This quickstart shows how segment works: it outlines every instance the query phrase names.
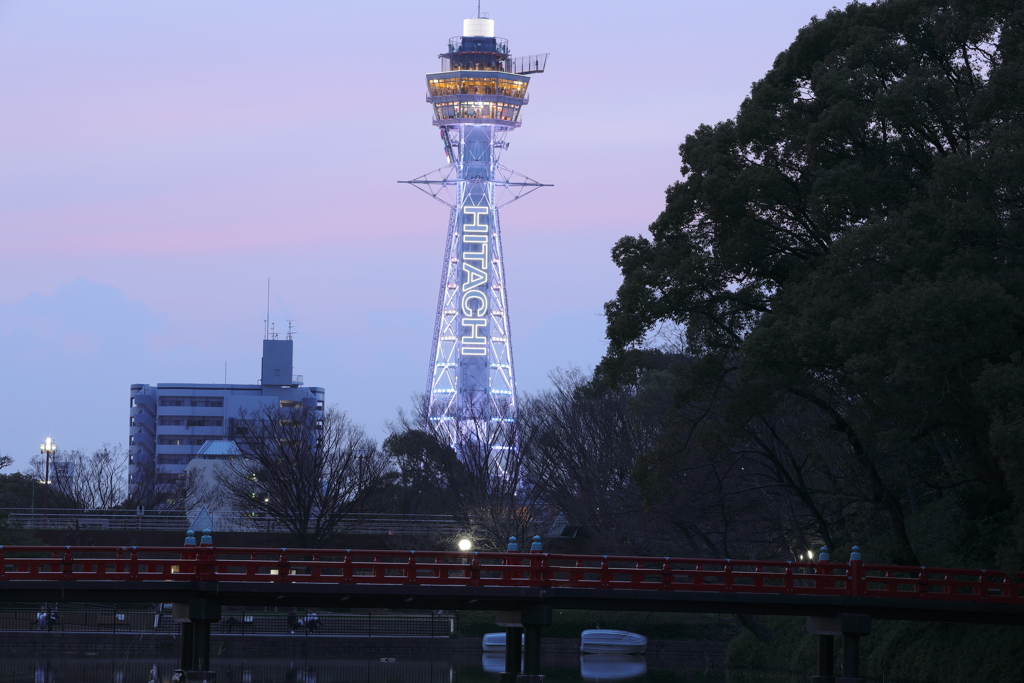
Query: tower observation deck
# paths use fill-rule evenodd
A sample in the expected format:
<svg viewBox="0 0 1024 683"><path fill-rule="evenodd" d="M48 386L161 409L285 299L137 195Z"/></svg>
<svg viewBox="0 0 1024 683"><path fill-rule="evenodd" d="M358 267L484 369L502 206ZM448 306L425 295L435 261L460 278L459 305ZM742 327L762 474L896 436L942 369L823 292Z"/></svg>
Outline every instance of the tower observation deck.
<svg viewBox="0 0 1024 683"><path fill-rule="evenodd" d="M464 20L463 35L449 39L447 52L440 54L441 70L426 75L427 95L449 164L409 182L449 207L450 212L427 387L429 429L459 450L466 444L487 444L491 450L514 448L516 390L498 209L544 185L502 166L499 162L509 132L521 125L520 112L528 102L529 75L544 71L547 54L511 58L506 39L494 37L494 21L480 17Z"/></svg>

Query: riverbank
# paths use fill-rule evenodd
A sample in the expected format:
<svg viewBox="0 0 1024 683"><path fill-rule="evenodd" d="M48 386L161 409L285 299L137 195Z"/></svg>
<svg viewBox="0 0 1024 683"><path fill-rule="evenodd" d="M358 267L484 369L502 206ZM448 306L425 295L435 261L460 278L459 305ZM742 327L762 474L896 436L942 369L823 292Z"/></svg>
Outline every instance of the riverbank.
<svg viewBox="0 0 1024 683"><path fill-rule="evenodd" d="M898 680L910 683L1019 683L1024 680L1024 629L1019 626L997 626L872 620L872 634L860 639L861 675L878 680ZM764 643L745 630L730 641L726 657L727 668L768 670L809 675L816 667L816 639L806 632L806 619L794 617L760 617L761 622L775 633L772 643ZM841 638L836 638L836 672L841 661Z"/></svg>

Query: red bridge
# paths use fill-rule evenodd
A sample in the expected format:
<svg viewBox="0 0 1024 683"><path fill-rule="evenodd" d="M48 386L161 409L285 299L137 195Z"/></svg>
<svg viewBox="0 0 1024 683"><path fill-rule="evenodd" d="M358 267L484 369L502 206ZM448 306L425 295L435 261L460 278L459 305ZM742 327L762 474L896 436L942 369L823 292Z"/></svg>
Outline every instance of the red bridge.
<svg viewBox="0 0 1024 683"><path fill-rule="evenodd" d="M185 624L206 625L206 646L198 648L208 653L208 623L220 619L220 605L494 610L513 614L510 629L527 628L527 673L538 654L540 627L550 622L551 609L590 609L798 615L818 618L821 637L839 632L849 638L867 634L871 618L1024 625L1024 577L986 570L828 562L802 562L580 555L541 553L282 549L199 546L178 547L0 546L0 601L63 601L172 602L195 609L181 617Z"/></svg>
<svg viewBox="0 0 1024 683"><path fill-rule="evenodd" d="M261 596L273 595L274 604L281 604L281 594L293 602L325 606L353 600L378 607L399 597L404 606L413 601L457 609L502 609L528 600L568 609L597 601L601 608L772 614L812 614L824 612L811 606L844 606L886 618L995 623L1024 623L1024 575L1012 577L1001 571L866 564L856 560L847 563L582 555L540 553L287 549L198 546L186 547L0 546L0 600L97 599L98 592L125 601L131 593L185 594L215 592L223 604L262 604Z"/></svg>

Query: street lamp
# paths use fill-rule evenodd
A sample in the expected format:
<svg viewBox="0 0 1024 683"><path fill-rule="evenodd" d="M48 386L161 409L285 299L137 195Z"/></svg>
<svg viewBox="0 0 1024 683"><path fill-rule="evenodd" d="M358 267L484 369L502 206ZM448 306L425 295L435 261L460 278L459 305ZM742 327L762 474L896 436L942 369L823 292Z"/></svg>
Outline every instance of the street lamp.
<svg viewBox="0 0 1024 683"><path fill-rule="evenodd" d="M48 436L44 443L40 445L40 454L45 455L45 459L44 498L44 519L46 519L48 514L48 494L50 482L49 471L50 457L55 453L57 448L55 442Z"/></svg>
<svg viewBox="0 0 1024 683"><path fill-rule="evenodd" d="M458 541L458 547L460 551L464 552L468 552L472 547L472 542L467 538L463 538Z"/></svg>

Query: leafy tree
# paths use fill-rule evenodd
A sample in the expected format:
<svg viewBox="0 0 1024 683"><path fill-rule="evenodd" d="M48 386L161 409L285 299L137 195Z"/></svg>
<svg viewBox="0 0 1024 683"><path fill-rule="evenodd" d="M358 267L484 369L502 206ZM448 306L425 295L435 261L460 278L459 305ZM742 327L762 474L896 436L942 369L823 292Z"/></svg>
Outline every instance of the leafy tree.
<svg viewBox="0 0 1024 683"><path fill-rule="evenodd" d="M612 252L624 278L615 300L607 304L609 351L599 374L619 378L628 355L658 323L669 321L685 326L687 352L719 369L703 386L727 386L721 414L745 414L746 439L754 435L759 418L792 411L840 437L831 454L841 462L845 490L864 501L888 538L878 549L893 562L920 563L906 519L919 502L952 494L957 510L949 519L963 560L990 563L997 547L1005 564L1019 564L1024 556L1024 482L1020 463L1024 386L1020 352L1024 335L1024 111L1023 82L1024 8L1010 0L884 0L871 5L855 3L810 22L751 91L735 119L699 128L680 145L683 178L666 191L666 208L644 236L622 238ZM1005 543L1001 531L1016 516L1017 536ZM694 395L684 391L677 401L681 407Z"/></svg>

